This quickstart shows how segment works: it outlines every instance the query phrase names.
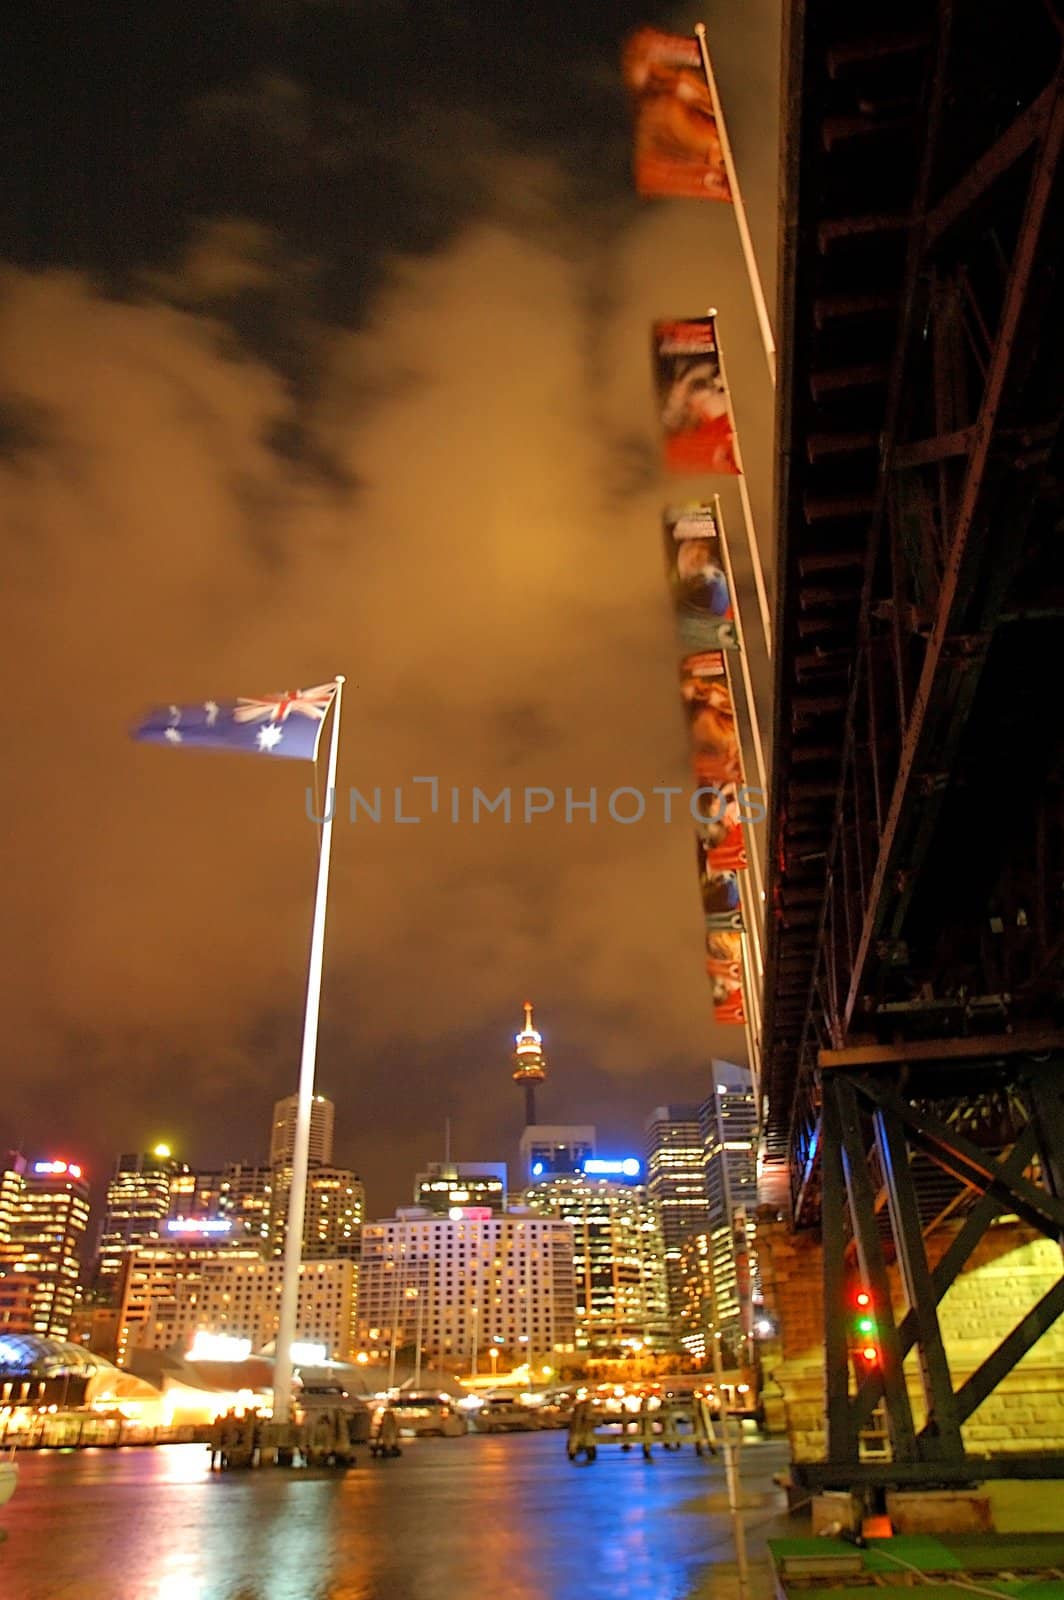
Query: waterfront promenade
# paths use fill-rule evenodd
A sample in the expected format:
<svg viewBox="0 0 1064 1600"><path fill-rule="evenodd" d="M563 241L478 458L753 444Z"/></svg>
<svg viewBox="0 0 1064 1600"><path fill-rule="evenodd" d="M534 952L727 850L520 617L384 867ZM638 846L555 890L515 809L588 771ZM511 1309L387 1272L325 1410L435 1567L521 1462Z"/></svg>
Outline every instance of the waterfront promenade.
<svg viewBox="0 0 1064 1600"><path fill-rule="evenodd" d="M722 1464L685 1450L646 1462L637 1454L604 1449L593 1466L569 1465L562 1431L541 1434L406 1441L400 1460L372 1463L365 1450L349 1473L272 1470L210 1475L207 1452L199 1446L22 1454L20 1490L0 1514L0 1594L23 1600L455 1600L696 1600L707 1594L725 1600L735 1593L734 1560ZM764 1539L802 1527L786 1518L771 1476L786 1463L785 1445L759 1441L746 1444L742 1457L749 1553L755 1569L751 1600L769 1595Z"/></svg>

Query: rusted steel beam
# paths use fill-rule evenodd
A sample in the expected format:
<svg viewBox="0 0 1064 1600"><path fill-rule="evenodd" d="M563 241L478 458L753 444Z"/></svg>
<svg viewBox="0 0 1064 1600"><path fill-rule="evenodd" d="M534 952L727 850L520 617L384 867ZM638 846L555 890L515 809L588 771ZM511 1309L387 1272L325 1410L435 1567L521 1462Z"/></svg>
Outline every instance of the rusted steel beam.
<svg viewBox="0 0 1064 1600"><path fill-rule="evenodd" d="M856 317L873 316L879 313L888 313L896 310L896 296L884 291L828 294L820 296L813 301L813 322L818 331L831 322Z"/></svg>
<svg viewBox="0 0 1064 1600"><path fill-rule="evenodd" d="M810 462L814 463L826 456L852 455L876 450L878 437L873 431L851 433L809 433L806 438L806 454Z"/></svg>
<svg viewBox="0 0 1064 1600"><path fill-rule="evenodd" d="M895 867L893 857L903 814L907 809L916 762L953 618L953 613L968 552L968 543L986 473L995 424L1014 352L1015 340L1064 143L1064 94L1057 92L1051 121L1030 181L1027 204L1009 280L979 414L973 432L966 473L952 531L949 554L939 591L934 627L926 647L920 679L913 700L869 894L869 905L860 937L844 1011L847 1026L857 1006L865 967L885 911L885 888Z"/></svg>
<svg viewBox="0 0 1064 1600"><path fill-rule="evenodd" d="M911 442L897 447L894 456L894 464L901 469L905 469L935 463L948 458L962 456L967 453L972 439L973 428L965 427L940 436Z"/></svg>
<svg viewBox="0 0 1064 1600"><path fill-rule="evenodd" d="M819 399L826 393L865 387L881 386L887 382L888 372L886 363L869 363L847 367L832 368L810 373L809 378L810 391L814 399Z"/></svg>
<svg viewBox="0 0 1064 1600"><path fill-rule="evenodd" d="M873 61L878 62L888 57L914 53L926 47L930 41L927 33L912 31L888 35L878 35L859 40L849 41L831 46L826 54L829 77L835 78L848 67Z"/></svg>
<svg viewBox="0 0 1064 1600"><path fill-rule="evenodd" d="M886 212L830 219L819 224L817 230L818 247L821 254L825 254L832 245L842 240L907 231L913 220L909 213L895 212Z"/></svg>
<svg viewBox="0 0 1064 1600"><path fill-rule="evenodd" d="M1059 75L973 165L959 182L928 212L925 225L928 245L933 244L951 226L957 222L1000 176L1013 166L1028 149L1046 133L1060 89Z"/></svg>
<svg viewBox="0 0 1064 1600"><path fill-rule="evenodd" d="M806 520L810 522L843 518L855 518L870 515L877 501L873 493L856 494L831 496L807 494L804 498L804 508Z"/></svg>
<svg viewBox="0 0 1064 1600"><path fill-rule="evenodd" d="M878 1044L820 1050L816 1061L821 1070L844 1069L910 1064L961 1061L975 1063L1023 1054L1035 1055L1055 1052L1064 1055L1064 1031L1057 1029L1019 1030L1008 1034L908 1041L885 1045Z"/></svg>

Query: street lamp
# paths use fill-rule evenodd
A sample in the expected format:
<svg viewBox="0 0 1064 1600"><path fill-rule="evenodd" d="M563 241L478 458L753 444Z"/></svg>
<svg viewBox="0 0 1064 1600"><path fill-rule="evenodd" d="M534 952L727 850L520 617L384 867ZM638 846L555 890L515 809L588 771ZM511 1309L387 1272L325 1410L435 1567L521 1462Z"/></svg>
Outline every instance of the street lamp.
<svg viewBox="0 0 1064 1600"><path fill-rule="evenodd" d="M491 1362L491 1373L493 1385L497 1375L497 1366L499 1355L499 1349L494 1345L489 1348L489 1358Z"/></svg>
<svg viewBox="0 0 1064 1600"><path fill-rule="evenodd" d="M471 1365L471 1376L476 1378L478 1371L478 1336L479 1332L478 1321L478 1306L475 1302L471 1307L472 1313L472 1342Z"/></svg>
<svg viewBox="0 0 1064 1600"><path fill-rule="evenodd" d="M420 1389L421 1375L422 1353L423 1319L424 1298L417 1287L408 1287L405 1291L406 1297L417 1301L417 1314L415 1344L415 1359L414 1386L415 1390Z"/></svg>

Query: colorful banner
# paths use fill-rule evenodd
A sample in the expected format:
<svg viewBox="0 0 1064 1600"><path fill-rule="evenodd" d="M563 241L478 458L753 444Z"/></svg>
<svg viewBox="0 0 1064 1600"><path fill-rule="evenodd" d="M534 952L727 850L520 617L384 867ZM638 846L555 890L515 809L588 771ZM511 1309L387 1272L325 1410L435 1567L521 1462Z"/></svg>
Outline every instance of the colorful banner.
<svg viewBox="0 0 1064 1600"><path fill-rule="evenodd" d="M634 173L637 192L644 197L686 197L730 202L732 198L723 158L714 110L696 40L644 28L635 33L626 44L622 64L624 81L634 103Z"/></svg>
<svg viewBox="0 0 1064 1600"><path fill-rule="evenodd" d="M722 651L706 651L685 657L680 664L681 691L688 717L693 747L693 770L698 785L720 789L727 785L741 785L743 780L738 731Z"/></svg>
<svg viewBox="0 0 1064 1600"><path fill-rule="evenodd" d="M714 318L654 323L653 331L653 356L658 407L663 436L664 465L667 471L679 474L739 474L734 452L734 438L717 348Z"/></svg>
<svg viewBox="0 0 1064 1600"><path fill-rule="evenodd" d="M666 509L663 518L666 564L680 636L681 648L685 654L708 650L737 649L738 641L731 598L727 583L715 510L711 504L696 504Z"/></svg>
<svg viewBox="0 0 1064 1600"><path fill-rule="evenodd" d="M707 949L706 966L711 985L715 1021L720 1023L744 1025L746 1019L742 983L742 933L738 931L716 931L707 933L706 944Z"/></svg>

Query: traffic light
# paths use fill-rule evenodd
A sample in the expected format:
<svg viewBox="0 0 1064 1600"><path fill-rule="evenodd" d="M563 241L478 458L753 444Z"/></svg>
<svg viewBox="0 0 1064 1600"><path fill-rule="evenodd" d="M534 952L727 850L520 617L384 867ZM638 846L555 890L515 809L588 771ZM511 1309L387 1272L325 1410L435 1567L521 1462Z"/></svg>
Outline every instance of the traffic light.
<svg viewBox="0 0 1064 1600"><path fill-rule="evenodd" d="M873 1298L867 1289L858 1286L853 1293L852 1338L855 1356L866 1368L878 1364L879 1354Z"/></svg>

